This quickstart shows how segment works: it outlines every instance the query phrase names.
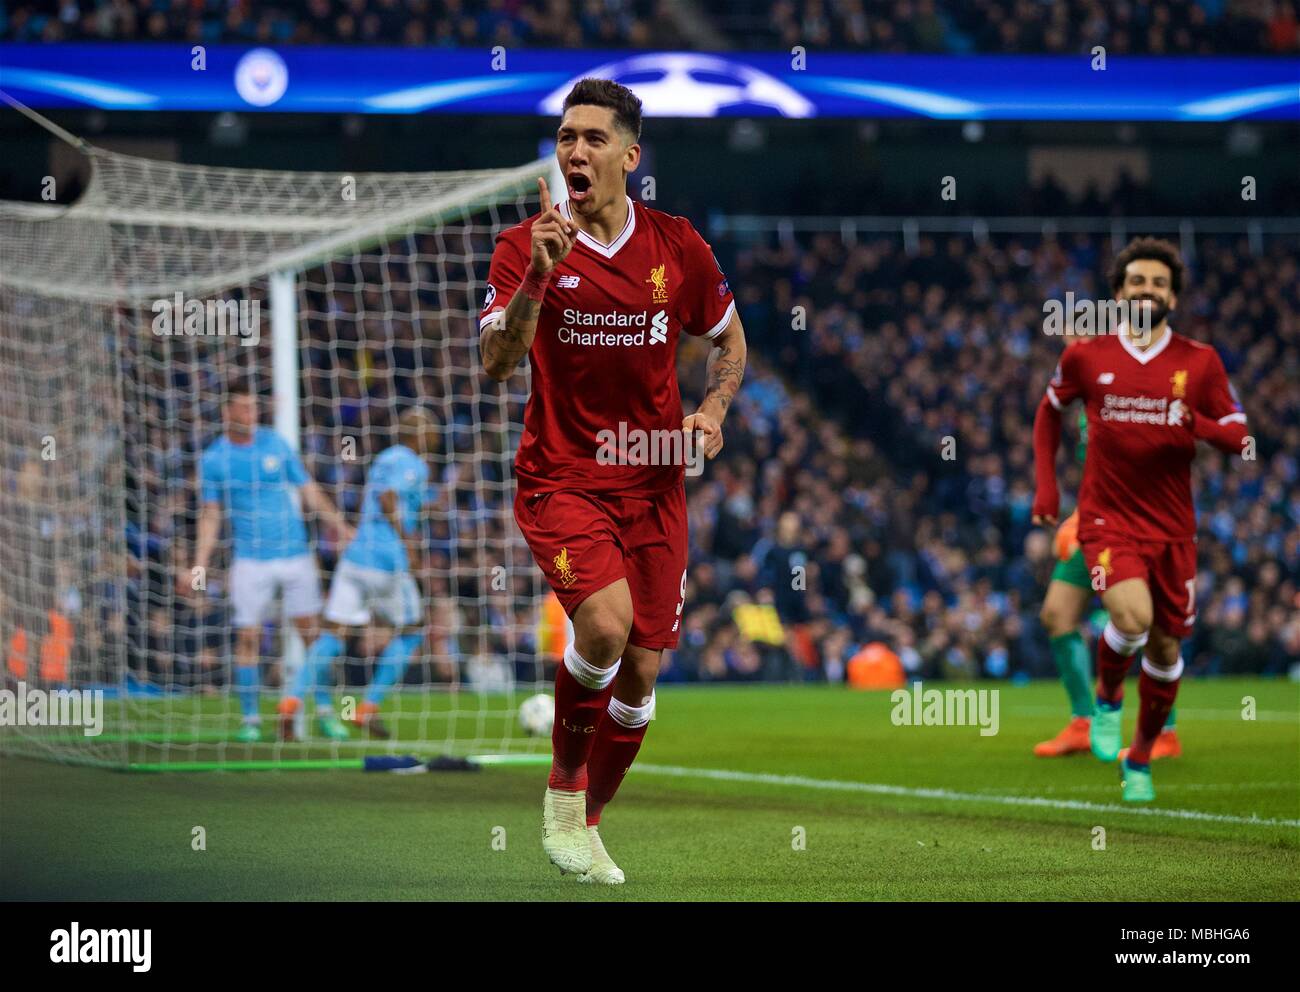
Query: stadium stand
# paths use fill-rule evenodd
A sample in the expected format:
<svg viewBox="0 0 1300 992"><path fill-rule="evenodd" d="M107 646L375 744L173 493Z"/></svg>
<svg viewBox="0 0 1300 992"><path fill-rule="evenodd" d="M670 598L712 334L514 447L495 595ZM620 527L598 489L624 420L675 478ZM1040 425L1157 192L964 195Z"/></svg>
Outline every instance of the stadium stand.
<svg viewBox="0 0 1300 992"><path fill-rule="evenodd" d="M1048 3L1025 0L783 0L757 4L736 0L710 5L719 27L742 47L764 49L803 45L808 48L866 50L891 53L930 52L1029 54L1085 53L1100 44L1110 53L1159 55L1182 54L1279 54L1297 51L1300 28L1293 3L1221 0L1101 3L1096 0L1070 0Z"/></svg>
<svg viewBox="0 0 1300 992"><path fill-rule="evenodd" d="M551 47L681 47L685 45L662 1L634 0L400 0L274 0L268 3L230 3L205 0L49 0L9 4L2 35L13 41L91 41L102 40L287 45L395 45L442 48L500 45Z"/></svg>
<svg viewBox="0 0 1300 992"><path fill-rule="evenodd" d="M1030 527L1032 416L1063 343L1042 333L1042 301L1066 292L1099 294L1111 243L1098 236L922 236L910 255L897 235L868 236L848 246L835 235L758 240L712 238L733 283L751 344L751 371L726 424L726 450L688 489L693 548L682 645L667 657L664 679L690 681L785 679L843 681L851 661L877 642L896 655L907 674L971 680L1051 675L1052 665L1037 614L1054 559L1051 534ZM1199 514L1201 622L1185 649L1190 668L1197 673L1281 673L1300 650L1300 394L1300 275L1292 240L1270 236L1258 251L1243 237L1200 236L1173 326L1216 346L1250 414L1259 457L1239 464L1203 448L1194 469ZM210 440L219 425L222 368L196 351L191 361L159 361L159 342L142 326L137 349L123 353L150 402L128 434L131 501L154 507L128 535L129 561L54 577L48 586L54 611L77 620L76 665L94 665L108 639L129 638L134 659L151 659L140 680L213 690L224 680L227 628L219 589L199 603L172 595L195 519L193 437ZM396 401L422 399L474 366L469 358L438 378L421 372L438 364L437 342L417 338L413 320L365 318L341 340L338 307L359 306L342 287L333 298L315 297L316 329L305 354L304 454L310 470L345 510L355 512L371 450L349 463L334 449L345 434L382 450ZM465 561L460 575L447 575L454 534L432 532L435 608L455 580L462 605L485 564ZM458 650L442 619L428 664L413 666L409 679L449 680ZM703 346L691 342L682 351L678 374L686 397L696 395L703 378ZM52 508L42 527L49 535L99 525L95 519L60 519ZM481 509L486 490L450 481L467 513ZM50 464L31 462L20 475L37 491ZM478 615L460 618L469 628L493 625L490 596ZM391 313L409 311L399 272ZM1067 507L1080 477L1073 464L1064 476ZM479 412L486 430L503 415L493 402ZM946 461L941 452L949 436L962 446L961 457ZM265 343L239 358L266 368ZM807 329L790 328L796 307L805 307ZM332 569L337 549L322 545L322 564ZM81 615L89 602L105 604L102 617ZM539 659L515 657L522 672Z"/></svg>
<svg viewBox="0 0 1300 992"><path fill-rule="evenodd" d="M212 0L21 0L0 5L0 36L12 41L118 40L253 44L357 44L450 47L487 46L686 48L707 47L688 30L679 4L668 0L282 0L258 4ZM1086 53L1099 44L1113 54L1285 54L1300 51L1300 29L1295 4L1286 0L1171 0L1113 3L1083 0L1049 3L1021 0L716 0L694 6L715 30L709 38L736 48L782 49L797 45L812 49L865 50L884 53L925 52Z"/></svg>
<svg viewBox="0 0 1300 992"><path fill-rule="evenodd" d="M786 645L809 677L840 678L847 660L865 643L879 639L895 649L909 673L961 678L1051 674L1047 645L1036 616L1053 560L1049 534L1031 528L1033 413L1063 344L1042 334L1042 301L1067 292L1102 294L1110 242L1096 237L971 239L922 237L916 255L904 253L899 237L867 238L848 248L834 235L817 235L806 241L745 247L714 241L740 297L740 310L754 350L786 373L784 381L761 371L746 386L730 421L724 462L690 491L695 561L713 561L694 570L685 644L673 661L680 678L759 677L726 612L741 598L771 603L791 633ZM1182 333L1215 344L1248 410L1259 445L1256 461L1229 465L1215 451L1200 451L1193 478L1200 518L1200 625L1185 654L1196 672L1282 672L1300 648L1300 501L1296 497L1300 399L1293 387L1300 361L1300 288L1293 245L1275 241L1260 255L1236 238L1202 238L1173 325ZM809 595L787 595L793 565L807 564ZM961 457L945 462L941 453L946 436L965 446ZM807 309L807 331L789 329L795 307ZM1077 492L1078 469L1071 466L1065 489Z"/></svg>

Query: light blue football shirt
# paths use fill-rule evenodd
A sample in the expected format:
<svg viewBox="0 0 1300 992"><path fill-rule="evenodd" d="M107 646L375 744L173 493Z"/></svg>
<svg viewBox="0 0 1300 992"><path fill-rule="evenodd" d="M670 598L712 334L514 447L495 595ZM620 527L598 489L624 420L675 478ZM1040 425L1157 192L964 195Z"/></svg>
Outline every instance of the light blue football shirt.
<svg viewBox="0 0 1300 992"><path fill-rule="evenodd" d="M236 557L265 560L303 555L309 552L306 525L292 497L292 490L311 480L297 453L272 429L258 426L250 444L235 444L224 434L203 453L200 465L201 494L204 502L219 502L230 519Z"/></svg>
<svg viewBox="0 0 1300 992"><path fill-rule="evenodd" d="M361 519L354 539L344 553L344 560L359 566L390 572L407 571L409 567L404 542L384 515L379 498L382 493L389 491L396 493L398 513L405 532L415 527L420 509L432 497L428 466L413 450L401 445L394 445L381 453L372 463L363 496Z"/></svg>

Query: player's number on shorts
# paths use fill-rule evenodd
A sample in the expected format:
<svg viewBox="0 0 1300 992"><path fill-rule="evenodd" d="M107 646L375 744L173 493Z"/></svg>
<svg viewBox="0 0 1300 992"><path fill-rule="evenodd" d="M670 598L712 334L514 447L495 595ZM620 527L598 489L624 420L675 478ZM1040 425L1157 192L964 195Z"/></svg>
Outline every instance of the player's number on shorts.
<svg viewBox="0 0 1300 992"><path fill-rule="evenodd" d="M1189 617L1195 613L1195 579L1194 577L1185 581L1185 585L1187 590L1187 607L1186 612Z"/></svg>
<svg viewBox="0 0 1300 992"><path fill-rule="evenodd" d="M675 612L676 616L680 617L683 611L686 592L687 572L688 571L684 570L681 578L680 587L680 600Z"/></svg>

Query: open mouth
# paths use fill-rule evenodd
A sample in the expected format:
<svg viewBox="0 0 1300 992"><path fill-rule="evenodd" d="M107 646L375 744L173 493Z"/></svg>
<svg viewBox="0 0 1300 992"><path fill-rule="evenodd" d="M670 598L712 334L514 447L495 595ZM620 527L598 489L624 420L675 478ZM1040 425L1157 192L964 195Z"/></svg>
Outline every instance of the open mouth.
<svg viewBox="0 0 1300 992"><path fill-rule="evenodd" d="M579 202L587 198L590 193L592 184L591 179L586 175L576 172L570 174L568 178L568 190L570 199Z"/></svg>

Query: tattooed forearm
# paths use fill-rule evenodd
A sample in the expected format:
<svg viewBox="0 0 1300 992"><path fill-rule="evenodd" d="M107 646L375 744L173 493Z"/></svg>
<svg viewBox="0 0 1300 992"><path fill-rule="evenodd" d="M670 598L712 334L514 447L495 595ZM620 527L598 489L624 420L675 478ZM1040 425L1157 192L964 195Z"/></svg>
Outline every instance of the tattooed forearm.
<svg viewBox="0 0 1300 992"><path fill-rule="evenodd" d="M743 333L738 321L733 321L716 343L709 356L706 368L706 394L700 410L710 406L715 407L720 419L725 415L743 380L746 365L747 349Z"/></svg>
<svg viewBox="0 0 1300 992"><path fill-rule="evenodd" d="M508 379L522 358L528 353L534 338L542 302L529 298L521 288L514 296L505 310L498 319L485 327L480 336L480 348L484 369L491 378L500 381Z"/></svg>

